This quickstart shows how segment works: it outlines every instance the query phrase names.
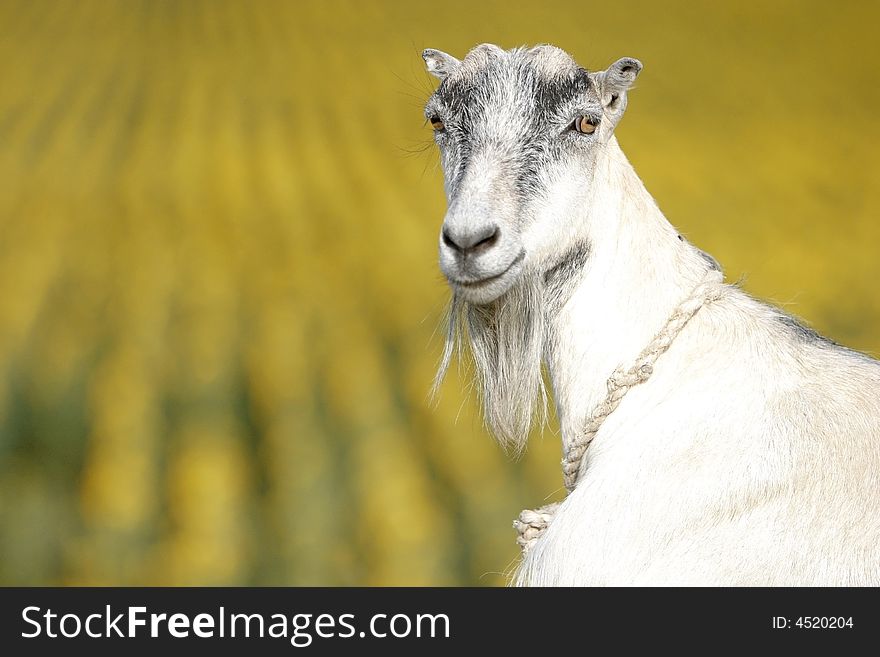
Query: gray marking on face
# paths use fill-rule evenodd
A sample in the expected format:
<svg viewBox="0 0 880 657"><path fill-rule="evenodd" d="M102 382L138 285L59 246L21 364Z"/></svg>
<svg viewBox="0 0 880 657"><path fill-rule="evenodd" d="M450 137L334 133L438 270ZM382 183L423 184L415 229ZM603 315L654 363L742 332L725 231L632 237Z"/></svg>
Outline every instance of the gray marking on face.
<svg viewBox="0 0 880 657"><path fill-rule="evenodd" d="M546 289L547 302L553 307L557 307L566 297L575 284L578 276L583 270L590 257L590 246L588 242L583 241L570 248L564 255L545 272L543 278Z"/></svg>
<svg viewBox="0 0 880 657"><path fill-rule="evenodd" d="M551 46L503 51L493 46L478 46L446 77L426 105L426 116L440 115L445 125L444 134L437 139L448 156L444 158L444 168L453 172L448 187L454 193L474 153L487 148L497 151L507 178L513 181L513 190L521 200L531 197L540 185L540 172L548 162L564 156L571 145L560 140L560 136L578 115L590 115L600 120L602 110L598 92L587 70L579 66L563 51Z"/></svg>

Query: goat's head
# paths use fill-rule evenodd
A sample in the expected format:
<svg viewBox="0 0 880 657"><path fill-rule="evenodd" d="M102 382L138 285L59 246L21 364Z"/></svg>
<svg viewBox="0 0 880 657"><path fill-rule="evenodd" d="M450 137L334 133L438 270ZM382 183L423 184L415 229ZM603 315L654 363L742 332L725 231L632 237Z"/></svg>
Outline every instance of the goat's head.
<svg viewBox="0 0 880 657"><path fill-rule="evenodd" d="M440 266L458 298L482 306L502 296L528 271L542 273L554 266L558 254L564 253L579 236L569 223L588 202L592 173L626 106L627 91L641 69L639 61L625 57L603 72L591 73L577 65L566 52L551 46L505 51L494 45L478 45L461 61L436 49L423 52L428 71L443 81L426 104L425 114L432 125L441 154L448 208L440 234Z"/></svg>

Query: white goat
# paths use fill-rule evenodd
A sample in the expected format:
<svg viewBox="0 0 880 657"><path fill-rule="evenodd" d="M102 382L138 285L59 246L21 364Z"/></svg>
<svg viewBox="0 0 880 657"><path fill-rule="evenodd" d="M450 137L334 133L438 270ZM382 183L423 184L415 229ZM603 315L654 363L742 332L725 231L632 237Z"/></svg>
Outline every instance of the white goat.
<svg viewBox="0 0 880 657"><path fill-rule="evenodd" d="M706 278L721 273L713 259L684 240L669 224L620 150L613 132L626 107L628 89L642 68L638 60L621 59L604 72L590 73L554 46L507 50L481 44L460 61L435 49L423 53L429 71L443 81L425 106L440 149L448 207L440 237L440 265L453 290L450 329L438 383L459 343L470 346L488 425L504 444L522 450L543 394L542 363L546 363L561 426L564 455L584 441L584 426L610 409L579 465L579 482L542 532L534 532L514 582L536 585L880 585L880 363L823 338L780 311L720 282L655 362L652 376L623 397L616 408L603 407L610 373L628 363L669 326L669 318Z"/></svg>

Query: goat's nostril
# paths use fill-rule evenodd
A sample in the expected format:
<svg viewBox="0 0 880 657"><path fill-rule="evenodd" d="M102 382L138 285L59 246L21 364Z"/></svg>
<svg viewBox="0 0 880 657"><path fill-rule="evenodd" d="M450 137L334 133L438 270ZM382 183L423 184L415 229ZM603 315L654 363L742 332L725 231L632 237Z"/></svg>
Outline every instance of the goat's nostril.
<svg viewBox="0 0 880 657"><path fill-rule="evenodd" d="M484 251L491 247L498 241L500 232L498 225L486 225L473 230L458 232L444 225L441 234L443 244L448 248L462 254L473 252Z"/></svg>
<svg viewBox="0 0 880 657"><path fill-rule="evenodd" d="M475 250L486 250L496 244L499 238L500 232L499 228L496 226L490 226L482 238L477 241L471 248Z"/></svg>
<svg viewBox="0 0 880 657"><path fill-rule="evenodd" d="M449 233L448 229L444 226L441 232L442 236L443 243L449 248L456 251L461 251L464 249L458 245Z"/></svg>

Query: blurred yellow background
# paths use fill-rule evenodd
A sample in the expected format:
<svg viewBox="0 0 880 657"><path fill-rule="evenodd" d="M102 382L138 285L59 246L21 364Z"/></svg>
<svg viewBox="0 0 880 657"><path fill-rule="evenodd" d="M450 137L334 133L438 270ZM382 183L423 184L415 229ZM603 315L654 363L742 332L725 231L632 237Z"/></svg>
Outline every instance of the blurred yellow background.
<svg viewBox="0 0 880 657"><path fill-rule="evenodd" d="M593 70L624 56L637 56L646 65L617 136L671 221L757 295L774 300L838 341L866 351L880 352L880 198L878 2L618 2L305 2L16 0L0 2L0 584L75 584L496 585L518 555L510 519L560 490L559 443L553 427L534 437L527 455L515 463L491 442L461 378L449 377L436 410L426 398L442 343L438 326L448 293L436 265L436 237L444 210L441 175L421 109L435 82L422 70L421 49L435 47L461 56L476 43L560 45Z"/></svg>

